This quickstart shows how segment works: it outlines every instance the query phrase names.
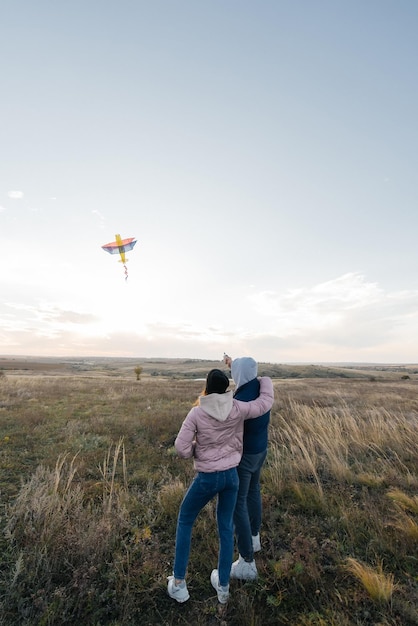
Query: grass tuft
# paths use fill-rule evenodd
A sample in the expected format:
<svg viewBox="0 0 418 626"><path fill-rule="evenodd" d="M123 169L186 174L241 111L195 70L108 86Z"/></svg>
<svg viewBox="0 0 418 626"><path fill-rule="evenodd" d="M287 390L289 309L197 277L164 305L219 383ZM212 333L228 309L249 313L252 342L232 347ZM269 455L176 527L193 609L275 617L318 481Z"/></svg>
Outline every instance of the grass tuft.
<svg viewBox="0 0 418 626"><path fill-rule="evenodd" d="M374 568L353 558L348 558L346 566L348 572L350 572L356 579L360 581L372 600L379 603L381 602L386 603L390 602L396 587L393 574L384 574L382 563L380 563Z"/></svg>

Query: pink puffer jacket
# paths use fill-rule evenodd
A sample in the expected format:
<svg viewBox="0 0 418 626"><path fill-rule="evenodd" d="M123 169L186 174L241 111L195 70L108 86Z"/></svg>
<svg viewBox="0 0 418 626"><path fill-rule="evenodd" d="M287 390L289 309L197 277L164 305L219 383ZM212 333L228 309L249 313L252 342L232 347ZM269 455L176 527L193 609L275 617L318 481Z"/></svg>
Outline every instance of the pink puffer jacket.
<svg viewBox="0 0 418 626"><path fill-rule="evenodd" d="M274 392L272 382L269 377L260 377L260 394L257 399L247 402L237 400L233 398L231 390L221 394L213 393L206 396L200 396L198 406L192 408L184 420L175 442L175 447L179 455L183 458L189 458L194 457L194 466L197 471L210 472L226 470L237 466L241 460L243 444L243 420L260 416L271 409L274 401Z"/></svg>

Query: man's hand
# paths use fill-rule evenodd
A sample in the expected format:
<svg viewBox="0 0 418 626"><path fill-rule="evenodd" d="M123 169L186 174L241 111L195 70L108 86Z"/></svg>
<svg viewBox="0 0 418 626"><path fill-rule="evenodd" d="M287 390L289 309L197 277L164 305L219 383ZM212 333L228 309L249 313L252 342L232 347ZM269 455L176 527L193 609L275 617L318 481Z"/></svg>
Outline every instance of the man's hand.
<svg viewBox="0 0 418 626"><path fill-rule="evenodd" d="M229 368L231 368L232 362L232 358L228 355L225 353L224 352L223 361Z"/></svg>

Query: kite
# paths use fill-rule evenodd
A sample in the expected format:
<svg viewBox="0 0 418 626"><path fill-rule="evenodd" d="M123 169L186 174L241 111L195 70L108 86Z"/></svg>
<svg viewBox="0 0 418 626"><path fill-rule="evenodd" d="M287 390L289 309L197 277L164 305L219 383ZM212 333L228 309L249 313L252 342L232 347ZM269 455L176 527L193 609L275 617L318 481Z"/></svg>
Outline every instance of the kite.
<svg viewBox="0 0 418 626"><path fill-rule="evenodd" d="M120 235L116 233L114 242L108 243L102 246L102 249L106 251L111 254L120 254L120 262L122 262L125 270L125 281L128 277L128 273L126 263L128 260L125 256L125 252L132 250L137 242L136 238L131 238L121 239Z"/></svg>

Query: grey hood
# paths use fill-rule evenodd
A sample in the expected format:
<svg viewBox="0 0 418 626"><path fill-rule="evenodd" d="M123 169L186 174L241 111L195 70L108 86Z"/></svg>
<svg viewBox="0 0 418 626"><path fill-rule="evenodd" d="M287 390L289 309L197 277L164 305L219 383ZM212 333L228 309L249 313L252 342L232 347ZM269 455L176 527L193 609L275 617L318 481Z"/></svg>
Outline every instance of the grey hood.
<svg viewBox="0 0 418 626"><path fill-rule="evenodd" d="M232 377L235 383L237 389L257 377L257 362L251 357L240 357L242 358L237 358L232 361L231 370Z"/></svg>
<svg viewBox="0 0 418 626"><path fill-rule="evenodd" d="M221 394L213 393L207 395L199 396L199 402L200 406L208 415L221 422L224 422L227 418L232 409L233 399L232 391L231 390Z"/></svg>

